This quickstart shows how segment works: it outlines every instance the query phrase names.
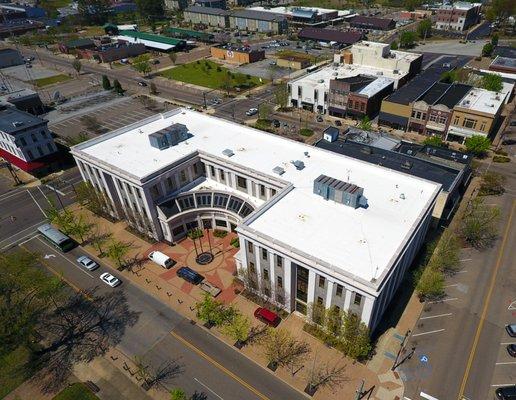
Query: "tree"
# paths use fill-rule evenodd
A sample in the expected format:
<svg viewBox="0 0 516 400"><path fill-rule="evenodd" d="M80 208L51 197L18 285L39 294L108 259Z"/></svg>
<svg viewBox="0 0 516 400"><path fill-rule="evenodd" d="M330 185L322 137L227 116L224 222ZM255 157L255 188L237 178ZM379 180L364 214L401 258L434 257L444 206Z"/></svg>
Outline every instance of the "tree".
<svg viewBox="0 0 516 400"><path fill-rule="evenodd" d="M112 233L102 233L97 230L98 231L94 232L90 238L90 242L97 250L99 252L99 256L103 256L104 254L103 248L105 244L106 244L110 241L112 237Z"/></svg>
<svg viewBox="0 0 516 400"><path fill-rule="evenodd" d="M109 214L109 205L108 201L106 197L102 192L98 190L88 181L84 181L75 186L76 196L77 201L83 206L87 206L88 209L94 213L101 216Z"/></svg>
<svg viewBox="0 0 516 400"><path fill-rule="evenodd" d="M170 52L168 56L169 56L170 61L175 65L177 60L177 53L174 52Z"/></svg>
<svg viewBox="0 0 516 400"><path fill-rule="evenodd" d="M205 293L202 301L196 303L195 307L197 311L197 317L206 323L210 325L219 326L231 323L236 316L237 312L233 307L227 307L221 302L217 301L211 297L210 293Z"/></svg>
<svg viewBox="0 0 516 400"><path fill-rule="evenodd" d="M244 345L247 341L249 337L251 326L250 322L248 318L239 313L229 322L229 323L223 326L223 332L234 340L236 341L237 345Z"/></svg>
<svg viewBox="0 0 516 400"><path fill-rule="evenodd" d="M372 127L372 123L367 115L365 116L364 116L358 126L360 129L368 131L371 131Z"/></svg>
<svg viewBox="0 0 516 400"><path fill-rule="evenodd" d="M125 260L126 255L127 255L132 244L118 241L112 241L109 245L107 249L107 256L113 261L117 264L117 269L121 269Z"/></svg>
<svg viewBox="0 0 516 400"><path fill-rule="evenodd" d="M490 149L491 141L487 137L480 135L473 135L473 136L466 138L465 142L466 150L474 155L474 156L479 157L485 156L486 152Z"/></svg>
<svg viewBox="0 0 516 400"><path fill-rule="evenodd" d="M495 92L500 92L503 88L503 81L501 76L496 74L492 74L488 73L488 74L483 75L481 79L481 87L487 90Z"/></svg>
<svg viewBox="0 0 516 400"><path fill-rule="evenodd" d="M490 246L496 238L498 230L497 227L500 217L500 208L486 205L482 197L477 197L468 203L461 222L460 232L464 240L466 241L474 247L480 249Z"/></svg>
<svg viewBox="0 0 516 400"><path fill-rule="evenodd" d="M416 40L416 36L415 32L411 31L404 31L400 34L399 41L399 46L402 48L410 48L414 46Z"/></svg>
<svg viewBox="0 0 516 400"><path fill-rule="evenodd" d="M404 3L403 1L405 8L409 11L414 11L416 7L420 6L421 4L421 0L404 0Z"/></svg>
<svg viewBox="0 0 516 400"><path fill-rule="evenodd" d="M456 234L448 228L443 233L433 252L430 262L431 266L437 268L442 272L446 273L449 272L453 272L457 270L459 266L459 261L460 245Z"/></svg>
<svg viewBox="0 0 516 400"><path fill-rule="evenodd" d="M144 75L148 74L153 70L149 61L151 57L147 54L143 54L134 58L132 65L135 70Z"/></svg>
<svg viewBox="0 0 516 400"><path fill-rule="evenodd" d="M134 362L136 366L136 376L143 380L143 387L147 390L155 386L159 388L165 388L165 385L170 382L176 377L184 371L184 366L178 363L177 360L163 362L157 367L153 367L152 365L148 365L141 357L135 357Z"/></svg>
<svg viewBox="0 0 516 400"><path fill-rule="evenodd" d="M445 144L441 137L437 136L430 136L426 138L425 139L423 142L424 145L430 145L436 147L445 147Z"/></svg>
<svg viewBox="0 0 516 400"><path fill-rule="evenodd" d="M421 21L417 28L417 33L420 38L425 39L430 35L431 31L432 23L430 19L426 18L422 20Z"/></svg>
<svg viewBox="0 0 516 400"><path fill-rule="evenodd" d="M48 275L42 268L38 268L39 259L37 255L21 250L0 254L0 269L2 273L2 279L0 279L0 344L0 359L20 346L29 344L34 336L40 321L44 320L47 312L62 294L63 285L59 278Z"/></svg>
<svg viewBox="0 0 516 400"><path fill-rule="evenodd" d="M483 57L487 57L491 56L492 53L494 49L492 44L491 43L487 43L483 46L482 51L482 55Z"/></svg>
<svg viewBox="0 0 516 400"><path fill-rule="evenodd" d="M325 330L329 333L331 337L335 337L335 338L339 337L342 331L343 323L343 313L339 307L335 306L331 306L326 312L325 325Z"/></svg>
<svg viewBox="0 0 516 400"><path fill-rule="evenodd" d="M278 105L280 110L287 108L288 104L288 88L286 83L282 83L276 87L274 91L275 101L277 105Z"/></svg>
<svg viewBox="0 0 516 400"><path fill-rule="evenodd" d="M50 201L49 209L48 207L47 212L47 217L50 222L58 226L60 230L61 230L66 234L71 234L74 225L76 220L75 216L70 210L66 209L62 210L58 210L52 202Z"/></svg>
<svg viewBox="0 0 516 400"><path fill-rule="evenodd" d="M93 225L84 220L83 216L81 215L77 218L75 218L71 225L69 233L74 236L77 236L80 240L81 244L84 243L85 239L91 231L93 226Z"/></svg>
<svg viewBox="0 0 516 400"><path fill-rule="evenodd" d="M316 324L321 326L325 325L326 319L326 315L327 313L324 304L317 302L309 304L309 311L307 315L309 316L312 322Z"/></svg>
<svg viewBox="0 0 516 400"><path fill-rule="evenodd" d="M458 79L458 75L456 70L445 71L441 76L441 81L445 83L450 83L450 84L457 81Z"/></svg>
<svg viewBox="0 0 516 400"><path fill-rule="evenodd" d="M73 67L77 74L78 75L80 75L80 72L82 68L82 64L80 60L76 59L72 62L72 67Z"/></svg>
<svg viewBox="0 0 516 400"><path fill-rule="evenodd" d="M187 400L187 397L185 391L181 389L177 388L170 390L170 400Z"/></svg>
<svg viewBox="0 0 516 400"><path fill-rule="evenodd" d="M96 25L100 25L106 22L109 12L111 5L110 0L78 0L77 7L79 14L84 21L89 24Z"/></svg>
<svg viewBox="0 0 516 400"><path fill-rule="evenodd" d="M332 365L328 362L324 363L316 362L315 356L313 362L308 374L307 388L305 390L308 394L312 395L320 388L330 387L335 390L341 386L346 382L350 380L345 374L346 365L338 363Z"/></svg>
<svg viewBox="0 0 516 400"><path fill-rule="evenodd" d="M516 5L513 0L492 0L486 12L486 18L492 22L496 20L500 21L502 23L506 21L508 17L512 16L512 15L516 14Z"/></svg>
<svg viewBox="0 0 516 400"><path fill-rule="evenodd" d="M122 95L124 93L124 89L122 87L120 83L116 78L113 82L113 88L116 93Z"/></svg>
<svg viewBox="0 0 516 400"><path fill-rule="evenodd" d="M106 75L102 75L102 86L104 90L109 90L113 87L111 87L111 83L109 79Z"/></svg>
<svg viewBox="0 0 516 400"><path fill-rule="evenodd" d="M397 50L398 48L398 43L397 41L393 41L390 46L391 50Z"/></svg>
<svg viewBox="0 0 516 400"><path fill-rule="evenodd" d="M296 362L302 357L306 355L309 351L307 344L304 342L294 339L288 330L284 329L275 329L269 328L261 340L260 344L262 345L264 354L268 362L269 367L274 370L280 366L286 366Z"/></svg>
<svg viewBox="0 0 516 400"><path fill-rule="evenodd" d="M269 120L271 112L271 108L269 104L267 103L262 103L259 105L258 114L260 119L263 120Z"/></svg>
<svg viewBox="0 0 516 400"><path fill-rule="evenodd" d="M491 43L493 47L496 47L498 44L499 39L499 35L496 33L494 33L491 38Z"/></svg>
<svg viewBox="0 0 516 400"><path fill-rule="evenodd" d="M502 195L505 191L505 184L506 180L505 176L499 173L495 172L487 171L481 175L481 182L480 186L479 195L485 196L488 195Z"/></svg>
<svg viewBox="0 0 516 400"><path fill-rule="evenodd" d="M227 92L227 95L229 95L231 90L233 86L233 82L230 74L228 70L227 73L223 74L221 78L221 88Z"/></svg>
<svg viewBox="0 0 516 400"><path fill-rule="evenodd" d="M415 273L416 290L419 297L422 301L439 299L444 295L444 276L442 272L438 269L430 266L421 266Z"/></svg>
<svg viewBox="0 0 516 400"><path fill-rule="evenodd" d="M370 342L369 329L354 312L343 312L343 319L342 332L340 340L342 346L344 347L342 349L346 355L356 359L363 359L368 355L372 347Z"/></svg>
<svg viewBox="0 0 516 400"><path fill-rule="evenodd" d="M137 7L138 13L143 17L147 19L152 21L163 16L164 14L164 0L136 0L135 2Z"/></svg>

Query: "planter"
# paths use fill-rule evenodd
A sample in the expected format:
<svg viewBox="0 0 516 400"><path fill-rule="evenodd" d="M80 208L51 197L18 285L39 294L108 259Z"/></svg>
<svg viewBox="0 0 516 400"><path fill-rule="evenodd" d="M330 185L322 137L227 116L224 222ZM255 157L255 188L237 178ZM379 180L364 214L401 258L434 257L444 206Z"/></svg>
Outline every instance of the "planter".
<svg viewBox="0 0 516 400"><path fill-rule="evenodd" d="M304 392L310 396L314 396L317 390L317 388L315 388L311 385L309 384L305 387Z"/></svg>
<svg viewBox="0 0 516 400"><path fill-rule="evenodd" d="M215 325L211 322L209 321L203 324L203 326L209 330L210 329Z"/></svg>
<svg viewBox="0 0 516 400"><path fill-rule="evenodd" d="M241 349L245 346L245 342L243 341L238 340L234 343L234 347L235 347L240 350Z"/></svg>
<svg viewBox="0 0 516 400"><path fill-rule="evenodd" d="M267 368L273 371L277 371L276 370L278 367L278 363L276 362L270 362L267 366Z"/></svg>

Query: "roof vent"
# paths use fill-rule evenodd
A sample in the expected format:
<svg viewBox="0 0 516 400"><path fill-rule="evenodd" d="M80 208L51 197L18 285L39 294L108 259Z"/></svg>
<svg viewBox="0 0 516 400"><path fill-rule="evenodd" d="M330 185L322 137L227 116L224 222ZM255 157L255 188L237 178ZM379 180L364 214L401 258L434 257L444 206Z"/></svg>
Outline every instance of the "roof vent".
<svg viewBox="0 0 516 400"><path fill-rule="evenodd" d="M294 166L295 166L297 170L301 170L304 169L305 165L303 161L299 160L294 160L296 161L291 161Z"/></svg>
<svg viewBox="0 0 516 400"><path fill-rule="evenodd" d="M366 154L372 154L372 149L369 147L365 146L361 148L361 153Z"/></svg>
<svg viewBox="0 0 516 400"><path fill-rule="evenodd" d="M310 158L310 155L308 151L306 151L305 150L304 155L306 158Z"/></svg>
<svg viewBox="0 0 516 400"><path fill-rule="evenodd" d="M313 189L313 193L321 196L327 200L331 200L355 208L360 207L364 189L356 185L349 183L324 175L320 175L317 179L314 180Z"/></svg>
<svg viewBox="0 0 516 400"><path fill-rule="evenodd" d="M273 168L273 172L279 175L285 174L283 173L285 172L284 168L280 167L281 166L277 166Z"/></svg>
<svg viewBox="0 0 516 400"><path fill-rule="evenodd" d="M401 193L399 196L400 199L405 200L406 198L404 193Z"/></svg>
<svg viewBox="0 0 516 400"><path fill-rule="evenodd" d="M319 78L318 83L324 83L324 79L320 79Z"/></svg>
<svg viewBox="0 0 516 400"><path fill-rule="evenodd" d="M19 127L23 125L23 122L19 121L15 121L11 124L15 127Z"/></svg>
<svg viewBox="0 0 516 400"><path fill-rule="evenodd" d="M222 154L228 157L232 157L234 154L234 152L230 149L226 149L222 151Z"/></svg>
<svg viewBox="0 0 516 400"><path fill-rule="evenodd" d="M404 161L401 166L404 169L410 170L412 167L412 163L408 161Z"/></svg>

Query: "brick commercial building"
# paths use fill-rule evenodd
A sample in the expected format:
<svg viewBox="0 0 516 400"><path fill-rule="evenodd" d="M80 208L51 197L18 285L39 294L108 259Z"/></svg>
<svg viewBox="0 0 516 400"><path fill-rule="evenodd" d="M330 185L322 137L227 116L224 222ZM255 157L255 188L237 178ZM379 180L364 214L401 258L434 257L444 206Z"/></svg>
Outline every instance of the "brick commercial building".
<svg viewBox="0 0 516 400"><path fill-rule="evenodd" d="M265 50L254 50L250 47L231 45L233 44L227 44L220 46L215 46L210 48L211 56L218 59L224 60L228 62L242 64L251 63L265 59Z"/></svg>
<svg viewBox="0 0 516 400"><path fill-rule="evenodd" d="M463 31L467 30L472 26L479 22L481 5L480 3L457 2L452 5L442 5L437 11L437 16L435 25L436 29L445 30Z"/></svg>
<svg viewBox="0 0 516 400"><path fill-rule="evenodd" d="M394 29L396 25L395 21L392 19L388 19L375 17L371 17L359 15L358 16L351 18L349 23L350 27L359 29L368 30L378 30L385 31Z"/></svg>
<svg viewBox="0 0 516 400"><path fill-rule="evenodd" d="M141 43L126 43L122 42L120 43L116 43L101 45L93 49L79 50L77 52L82 58L91 59L104 63L111 62L126 58L138 56L146 52L147 50L145 45Z"/></svg>
<svg viewBox="0 0 516 400"><path fill-rule="evenodd" d="M238 232L240 247L234 258L236 269L245 280L250 290L287 311L309 316L313 305L317 303L327 308L334 306L356 314L372 330L377 327L424 241L441 188L440 184L311 146L191 110L177 109L147 119L74 146L71 150L83 178L105 195L112 217L130 220L133 227L145 234L172 244L181 241L193 229L218 229Z"/></svg>

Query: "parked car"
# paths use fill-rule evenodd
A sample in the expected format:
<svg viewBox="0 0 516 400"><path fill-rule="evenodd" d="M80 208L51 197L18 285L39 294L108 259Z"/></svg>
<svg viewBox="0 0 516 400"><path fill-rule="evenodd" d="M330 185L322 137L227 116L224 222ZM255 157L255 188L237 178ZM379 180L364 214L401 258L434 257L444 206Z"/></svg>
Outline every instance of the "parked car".
<svg viewBox="0 0 516 400"><path fill-rule="evenodd" d="M139 86L146 87L147 85L147 83L143 81L139 81L137 82Z"/></svg>
<svg viewBox="0 0 516 400"><path fill-rule="evenodd" d="M110 274L106 272L101 275L100 274L100 278L103 282L112 287L115 287L121 284L121 280Z"/></svg>
<svg viewBox="0 0 516 400"><path fill-rule="evenodd" d="M496 399L503 400L515 400L516 398L516 384L515 386L512 386L500 387L495 390Z"/></svg>
<svg viewBox="0 0 516 400"><path fill-rule="evenodd" d="M195 285L199 284L201 282L204 280L204 276L201 275L195 271L188 267L180 267L177 272L177 276L178 276L191 283Z"/></svg>
<svg viewBox="0 0 516 400"><path fill-rule="evenodd" d="M514 324L510 324L505 327L508 334L512 337L516 337L516 323Z"/></svg>
<svg viewBox="0 0 516 400"><path fill-rule="evenodd" d="M256 108L250 108L246 113L247 116L252 116L258 113L258 109Z"/></svg>
<svg viewBox="0 0 516 400"><path fill-rule="evenodd" d="M340 120L336 120L335 123L336 126L342 126L342 124Z"/></svg>
<svg viewBox="0 0 516 400"><path fill-rule="evenodd" d="M266 308L260 307L255 310L254 315L256 318L270 326L275 327L277 327L281 321L281 318L274 312Z"/></svg>
<svg viewBox="0 0 516 400"><path fill-rule="evenodd" d="M511 355L512 357L516 357L516 344L510 344L507 346L507 350L510 356Z"/></svg>
<svg viewBox="0 0 516 400"><path fill-rule="evenodd" d="M26 68L32 68L32 64L28 63L26 64Z"/></svg>
<svg viewBox="0 0 516 400"><path fill-rule="evenodd" d="M149 62L153 65L161 64L159 63L161 62L157 59L153 59Z"/></svg>
<svg viewBox="0 0 516 400"><path fill-rule="evenodd" d="M85 256L81 256L77 258L77 262L83 267L90 271L92 271L98 268L99 266L99 264L89 258Z"/></svg>
<svg viewBox="0 0 516 400"><path fill-rule="evenodd" d="M316 120L318 122L323 122L323 119L321 115L317 115Z"/></svg>
<svg viewBox="0 0 516 400"><path fill-rule="evenodd" d="M199 288L204 291L210 294L214 297L218 296L220 294L221 290L221 289L213 285L208 282L203 282L199 284Z"/></svg>
<svg viewBox="0 0 516 400"><path fill-rule="evenodd" d="M272 122L273 126L277 128L281 126L281 124L279 120L275 119Z"/></svg>
<svg viewBox="0 0 516 400"><path fill-rule="evenodd" d="M175 264L174 260L165 254L159 251L152 251L148 256L149 259L158 265L166 269L170 268Z"/></svg>

